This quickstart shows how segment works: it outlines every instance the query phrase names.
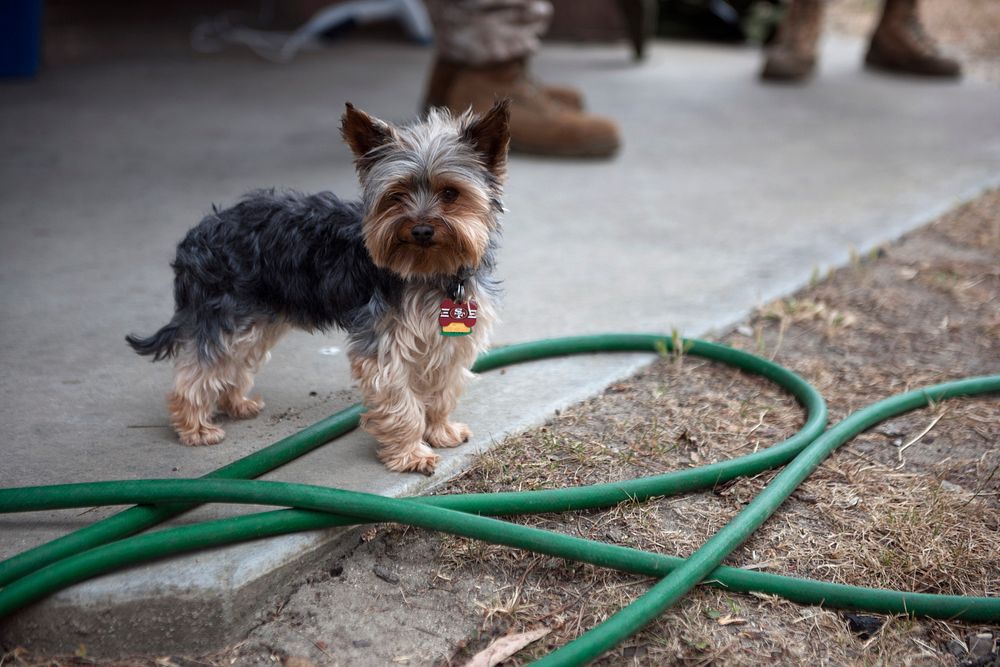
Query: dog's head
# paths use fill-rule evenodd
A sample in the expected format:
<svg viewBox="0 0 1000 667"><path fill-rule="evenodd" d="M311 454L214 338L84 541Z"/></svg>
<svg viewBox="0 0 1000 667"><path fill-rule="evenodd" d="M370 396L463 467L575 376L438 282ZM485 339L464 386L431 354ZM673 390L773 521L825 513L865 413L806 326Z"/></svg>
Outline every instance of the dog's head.
<svg viewBox="0 0 1000 667"><path fill-rule="evenodd" d="M498 217L502 210L502 185L505 178L509 137L509 103L503 99L480 117L470 111L455 117L443 110L432 109L425 121L399 128L375 118L348 104L342 119L342 135L353 152L363 192L364 214L363 231L365 244L375 264L405 278L453 275L480 265L498 228Z"/></svg>

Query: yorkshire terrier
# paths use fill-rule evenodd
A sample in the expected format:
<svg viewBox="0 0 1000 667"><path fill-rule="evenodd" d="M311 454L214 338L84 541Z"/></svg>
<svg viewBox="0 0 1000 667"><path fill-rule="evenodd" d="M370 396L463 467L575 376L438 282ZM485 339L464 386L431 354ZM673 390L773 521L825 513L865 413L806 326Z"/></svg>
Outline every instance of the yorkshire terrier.
<svg viewBox="0 0 1000 667"><path fill-rule="evenodd" d="M366 407L361 426L379 441L378 457L390 470L432 473L439 459L431 447L452 447L467 441L472 431L464 424L449 421L477 354L486 348L494 317L499 285L492 276L500 233L501 195L507 164L509 105L500 100L483 116L432 110L422 122L397 128L348 104L342 119L341 134L353 153L362 191L360 202L343 202L330 192L308 195L290 191L262 190L251 193L230 209L214 208L179 244L174 267L175 314L169 323L146 339L131 334L125 339L140 355L175 359L174 386L167 399L171 422L183 444L212 445L224 439L224 431L211 421L217 407L232 418L252 418L264 407L260 397L248 397L255 373L269 356L269 350L291 326L314 332L338 327L349 333L348 358Z"/></svg>

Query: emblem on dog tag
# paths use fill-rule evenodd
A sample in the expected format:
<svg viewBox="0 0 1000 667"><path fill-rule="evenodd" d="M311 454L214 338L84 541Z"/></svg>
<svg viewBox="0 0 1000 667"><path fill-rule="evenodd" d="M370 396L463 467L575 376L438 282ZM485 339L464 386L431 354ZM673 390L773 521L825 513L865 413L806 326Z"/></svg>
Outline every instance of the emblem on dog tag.
<svg viewBox="0 0 1000 667"><path fill-rule="evenodd" d="M474 301L462 302L446 298L441 302L439 318L439 324L441 328L441 334L447 336L460 336L470 334L477 318L477 305Z"/></svg>

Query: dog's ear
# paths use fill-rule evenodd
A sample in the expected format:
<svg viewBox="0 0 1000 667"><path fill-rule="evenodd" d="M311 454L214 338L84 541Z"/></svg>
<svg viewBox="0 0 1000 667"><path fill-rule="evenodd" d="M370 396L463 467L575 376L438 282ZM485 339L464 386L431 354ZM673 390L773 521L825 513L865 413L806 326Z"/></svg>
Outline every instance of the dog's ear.
<svg viewBox="0 0 1000 667"><path fill-rule="evenodd" d="M356 108L348 102L341 120L341 134L355 156L360 162L370 151L394 140L395 136L392 127L388 124Z"/></svg>
<svg viewBox="0 0 1000 667"><path fill-rule="evenodd" d="M492 172L502 181L506 174L507 155L510 138L509 126L510 110L510 100L505 98L496 101L490 110L472 122L465 130L463 134L463 139L470 144L482 158L488 169Z"/></svg>

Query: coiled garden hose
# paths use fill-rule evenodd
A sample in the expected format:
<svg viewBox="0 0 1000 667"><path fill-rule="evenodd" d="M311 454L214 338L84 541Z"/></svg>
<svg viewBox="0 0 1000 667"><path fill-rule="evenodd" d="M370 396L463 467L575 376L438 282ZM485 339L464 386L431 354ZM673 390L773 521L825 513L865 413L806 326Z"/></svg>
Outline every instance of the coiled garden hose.
<svg viewBox="0 0 1000 667"><path fill-rule="evenodd" d="M719 566L834 449L862 431L890 417L945 399L1000 391L1000 375L949 382L894 396L854 413L824 433L827 407L819 393L799 376L773 362L717 344L652 335L610 334L539 341L500 349L483 356L474 369L479 372L529 360L572 354L620 351L676 352L709 358L767 378L793 394L808 414L802 429L788 440L750 455L709 466L614 483L564 489L488 494L468 494L399 499L306 485L236 479L261 475L355 427L362 408L357 405L198 480L139 480L0 489L0 513L134 503L142 504L0 563L0 617L65 586L123 566L171 554L279 534L372 521L391 521L429 528L626 571L663 578L643 596L573 642L538 661L542 665L572 665L586 663L633 634L704 579L733 591L760 591L802 603L972 621L1000 622L1000 598L935 595L847 586ZM708 487L790 462L735 519L686 560L602 543L484 517L602 507ZM205 502L235 502L296 508L205 522L131 537L126 537Z"/></svg>

